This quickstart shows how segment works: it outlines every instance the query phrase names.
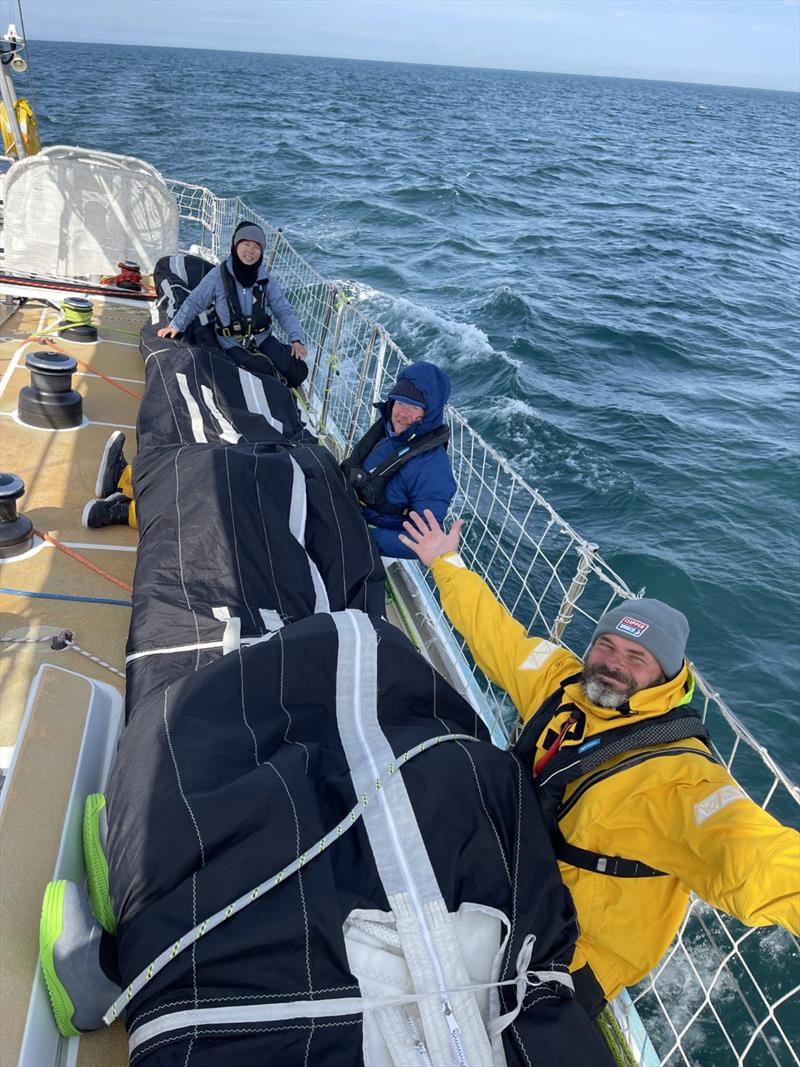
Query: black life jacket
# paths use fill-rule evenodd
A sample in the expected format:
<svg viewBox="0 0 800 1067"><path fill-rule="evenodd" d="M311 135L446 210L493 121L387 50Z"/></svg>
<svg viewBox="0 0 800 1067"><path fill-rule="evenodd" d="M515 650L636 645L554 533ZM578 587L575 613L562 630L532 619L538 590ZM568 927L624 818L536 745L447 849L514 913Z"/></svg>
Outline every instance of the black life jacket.
<svg viewBox="0 0 800 1067"><path fill-rule="evenodd" d="M695 737L710 746L710 737L698 711L685 704L644 720L633 719L630 724L593 734L581 744L559 749L534 780L545 820L558 858L578 868L618 877L643 877L664 876L664 872L638 861L582 849L567 843L558 824L592 785L647 760L684 754L688 751L717 763L709 748L708 754L671 743ZM583 728L584 714L574 703L561 704L565 687L581 680L582 674L578 673L563 680L556 691L546 698L526 724L514 747L514 752L524 761L533 764L538 740L556 712L572 712L579 722L565 735ZM570 783L589 775L564 804L563 795ZM604 766L610 759L628 752L633 754L611 767ZM662 746L655 751L641 752L636 750L654 745ZM546 736L545 747L550 743Z"/></svg>
<svg viewBox="0 0 800 1067"><path fill-rule="evenodd" d="M160 257L153 269L154 286L158 295L156 305L159 311L159 326L168 325L191 292L213 268L213 264L200 257L187 254ZM217 345L215 325L217 321L213 307L209 307L198 315L196 319L184 329L184 340L191 345Z"/></svg>
<svg viewBox="0 0 800 1067"><path fill-rule="evenodd" d="M267 289L269 278L259 279L253 287L251 315L245 315L242 310L235 282L226 263L222 263L220 268L230 320L229 326L218 325L217 329L221 335L241 341L247 341L255 334L269 332L273 320L267 311Z"/></svg>
<svg viewBox="0 0 800 1067"><path fill-rule="evenodd" d="M380 417L353 448L350 455L340 465L348 483L355 491L360 504L382 514L402 516L408 513L408 508L387 501L385 495L386 483L407 462L418 455L431 451L440 446L447 447L450 434L449 427L442 425L419 437L413 436L396 451L392 452L371 473L362 466L374 448L386 435L385 420Z"/></svg>

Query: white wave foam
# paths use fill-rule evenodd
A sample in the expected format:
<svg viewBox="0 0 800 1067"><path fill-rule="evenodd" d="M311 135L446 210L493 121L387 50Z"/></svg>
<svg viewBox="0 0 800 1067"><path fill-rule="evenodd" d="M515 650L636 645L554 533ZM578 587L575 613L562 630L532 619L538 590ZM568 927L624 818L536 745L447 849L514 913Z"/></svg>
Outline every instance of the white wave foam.
<svg viewBox="0 0 800 1067"><path fill-rule="evenodd" d="M433 329L446 341L454 343L442 354L454 365L490 357L507 359L513 366L518 367L520 363L494 350L486 333L477 326L451 318L428 306L419 304L404 297L391 295L358 282L348 281L340 284L354 301L374 303L376 317L384 321L397 322L399 328L414 341L424 329Z"/></svg>
<svg viewBox="0 0 800 1067"><path fill-rule="evenodd" d="M339 280L336 284L346 292L351 301L355 302L371 300L386 296L384 293L366 284L356 281Z"/></svg>
<svg viewBox="0 0 800 1067"><path fill-rule="evenodd" d="M478 421L488 417L491 427L489 439L498 439L502 451L513 451L514 464L523 475L547 486L565 480L600 493L631 492L636 484L628 473L619 471L603 457L552 424L526 398L492 397L477 410L469 404L465 410L467 416Z"/></svg>
<svg viewBox="0 0 800 1067"><path fill-rule="evenodd" d="M537 420L541 417L538 411L526 400L519 398L503 398L496 398L491 402L489 411L502 422L516 421L522 418Z"/></svg>

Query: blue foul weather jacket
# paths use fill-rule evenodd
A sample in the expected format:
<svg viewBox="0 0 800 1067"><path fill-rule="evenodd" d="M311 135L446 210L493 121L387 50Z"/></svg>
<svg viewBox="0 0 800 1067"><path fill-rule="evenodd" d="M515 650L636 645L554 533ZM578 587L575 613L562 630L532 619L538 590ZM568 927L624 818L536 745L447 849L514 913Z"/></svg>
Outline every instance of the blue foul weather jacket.
<svg viewBox="0 0 800 1067"><path fill-rule="evenodd" d="M386 483L385 496L388 502L420 513L428 507L433 513L441 524L457 488L446 449L441 446L408 460ZM364 469L372 471L393 452L400 450L412 437L427 434L442 425L444 408L450 393L449 377L433 363L421 361L407 368L398 379L410 381L424 396L426 404L423 420L398 436L393 432L389 418L391 400L375 404L384 420L385 435L371 451L364 462ZM390 557L415 558L414 553L399 541L404 519L400 516L383 514L364 506L362 512L382 555Z"/></svg>

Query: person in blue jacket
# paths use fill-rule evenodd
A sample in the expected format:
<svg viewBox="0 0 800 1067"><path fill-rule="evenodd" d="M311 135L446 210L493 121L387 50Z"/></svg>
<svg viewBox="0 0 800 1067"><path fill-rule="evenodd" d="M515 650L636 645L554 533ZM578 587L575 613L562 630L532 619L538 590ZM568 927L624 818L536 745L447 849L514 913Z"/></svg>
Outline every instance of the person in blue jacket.
<svg viewBox="0 0 800 1067"><path fill-rule="evenodd" d="M405 368L384 402L376 404L380 417L356 445L341 467L355 491L380 552L387 557L414 558L414 552L400 541L404 518L412 511L428 508L442 521L457 488L446 449L450 430L443 422L443 411L450 393L450 382L446 373L432 363L421 361Z"/></svg>
<svg viewBox="0 0 800 1067"><path fill-rule="evenodd" d="M306 351L303 333L294 311L276 280L269 276L263 262L266 238L261 226L242 221L233 233L230 254L225 261L211 270L189 294L169 324L158 331L160 337L175 337L182 333L198 315L212 305L216 313L218 341L227 350L242 348L249 352L257 351L268 357L279 374L290 387L298 386L307 378ZM272 333L272 318L277 320L289 338L291 345L282 344Z"/></svg>

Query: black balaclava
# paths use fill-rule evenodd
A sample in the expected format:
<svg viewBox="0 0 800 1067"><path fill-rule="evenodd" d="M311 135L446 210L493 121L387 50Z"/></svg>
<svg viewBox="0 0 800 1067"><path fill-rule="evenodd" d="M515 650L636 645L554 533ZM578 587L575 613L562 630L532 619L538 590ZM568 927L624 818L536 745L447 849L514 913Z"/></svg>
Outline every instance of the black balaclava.
<svg viewBox="0 0 800 1067"><path fill-rule="evenodd" d="M239 283L246 288L251 288L255 285L263 258L263 253L266 243L266 237L260 226L249 222L241 222L236 228L233 235L231 245L231 260L234 276ZM262 257L252 266L244 264L236 252L236 244L244 240L257 242L262 250Z"/></svg>

